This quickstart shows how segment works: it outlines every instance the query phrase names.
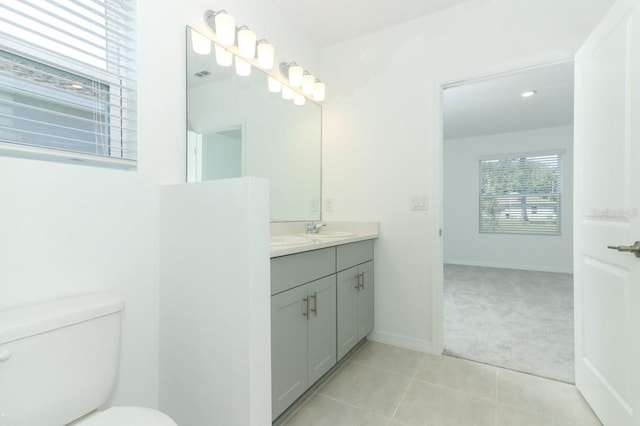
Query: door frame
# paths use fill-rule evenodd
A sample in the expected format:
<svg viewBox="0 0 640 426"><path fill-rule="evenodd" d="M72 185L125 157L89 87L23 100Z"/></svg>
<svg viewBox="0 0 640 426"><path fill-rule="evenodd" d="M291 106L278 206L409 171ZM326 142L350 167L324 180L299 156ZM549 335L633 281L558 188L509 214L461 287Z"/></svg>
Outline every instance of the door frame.
<svg viewBox="0 0 640 426"><path fill-rule="evenodd" d="M444 216L443 205L444 184L443 177L444 148L443 127L443 113L444 109L443 100L443 93L445 89L469 83L485 80L552 65L574 61L574 55L568 56L542 58L534 62L522 62L511 64L500 68L465 75L449 80L434 84L434 91L440 95L434 97L433 113L434 122L439 124L432 127L432 138L435 142L430 152L431 182L431 190L435 229L433 233L432 244L432 273L431 277L432 287L432 295L431 354L440 355L444 352L444 279L443 275L444 259L444 250L443 245L445 229L443 227L443 220Z"/></svg>

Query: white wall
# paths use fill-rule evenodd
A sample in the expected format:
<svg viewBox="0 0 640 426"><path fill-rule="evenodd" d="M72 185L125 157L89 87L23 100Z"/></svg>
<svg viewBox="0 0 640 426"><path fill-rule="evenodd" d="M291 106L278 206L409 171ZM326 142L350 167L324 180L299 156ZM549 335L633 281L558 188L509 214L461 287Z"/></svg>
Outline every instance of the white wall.
<svg viewBox="0 0 640 426"><path fill-rule="evenodd" d="M206 9L225 9L275 45L278 60L293 60L318 70L319 52L302 37L299 31L260 0L160 0L138 2L138 109L139 169L135 172L0 157L0 309L91 291L112 291L125 297L121 367L114 403L158 406L158 310L159 250L158 233L159 185L185 182L185 24L204 30L202 15Z"/></svg>
<svg viewBox="0 0 640 426"><path fill-rule="evenodd" d="M474 0L447 10L323 49L322 76L328 88L323 117L323 196L334 200L334 212L323 214L326 220L362 220L381 221L380 238L376 244L376 327L373 338L428 351L441 345L437 332L442 315L436 303L432 308L432 297L439 298L441 289L433 285L441 276L441 248L438 233L441 223L440 196L441 174L441 84L453 82L546 62L570 58L613 1L609 0L571 1L543 0ZM429 212L410 211L411 196L418 194L429 194Z"/></svg>
<svg viewBox="0 0 640 426"><path fill-rule="evenodd" d="M573 149L573 126L563 126L518 132L445 140L443 169L444 187L443 221L444 227L444 259L446 263L572 273L572 267ZM480 157L495 155L533 152L562 150L563 191L561 217L561 236L487 234L478 232L479 204L479 175L478 162Z"/></svg>
<svg viewBox="0 0 640 426"><path fill-rule="evenodd" d="M246 177L161 187L160 196L161 207L160 222L160 408L182 426L220 425L265 426L271 422L271 371L269 242L269 193L267 180Z"/></svg>

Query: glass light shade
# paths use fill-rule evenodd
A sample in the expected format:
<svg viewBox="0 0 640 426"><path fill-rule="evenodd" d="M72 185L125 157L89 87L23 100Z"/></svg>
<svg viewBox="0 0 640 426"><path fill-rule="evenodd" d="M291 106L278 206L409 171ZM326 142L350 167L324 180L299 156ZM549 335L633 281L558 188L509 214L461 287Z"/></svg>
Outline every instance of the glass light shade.
<svg viewBox="0 0 640 426"><path fill-rule="evenodd" d="M235 18L223 11L220 11L215 16L215 25L217 40L220 44L227 46L233 45L235 41L236 25Z"/></svg>
<svg viewBox="0 0 640 426"><path fill-rule="evenodd" d="M211 40L201 34L197 31L191 30L191 35L192 47L193 51L197 54L203 55L207 55L211 53L211 44L212 44Z"/></svg>
<svg viewBox="0 0 640 426"><path fill-rule="evenodd" d="M251 64L236 56L235 59L235 66L236 74L240 76L249 76L251 73Z"/></svg>
<svg viewBox="0 0 640 426"><path fill-rule="evenodd" d="M275 93L279 93L282 88L282 83L278 80L274 78L271 76L267 76L268 78L268 88L270 92Z"/></svg>
<svg viewBox="0 0 640 426"><path fill-rule="evenodd" d="M237 34L238 40L238 47L240 56L247 58L254 58L256 49L256 34L252 31L247 28L244 28L239 30Z"/></svg>
<svg viewBox="0 0 640 426"><path fill-rule="evenodd" d="M288 72L288 76L290 84L294 87L300 87L302 84L303 72L303 68L297 65L293 65L289 67Z"/></svg>
<svg viewBox="0 0 640 426"><path fill-rule="evenodd" d="M302 82L302 92L306 95L312 95L314 91L315 81L316 80L314 76L308 73L303 75Z"/></svg>
<svg viewBox="0 0 640 426"><path fill-rule="evenodd" d="M258 64L260 68L265 69L272 69L274 65L274 47L270 44L265 42L257 45L257 52Z"/></svg>
<svg viewBox="0 0 640 426"><path fill-rule="evenodd" d="M215 52L216 62L218 65L227 67L232 65L233 61L233 54L227 50L223 47L216 44L215 47Z"/></svg>
<svg viewBox="0 0 640 426"><path fill-rule="evenodd" d="M294 104L297 105L301 106L305 104L305 97L302 95L298 93L295 93L294 96Z"/></svg>
<svg viewBox="0 0 640 426"><path fill-rule="evenodd" d="M282 86L282 98L286 100L290 100L294 99L295 92L290 87L286 86Z"/></svg>
<svg viewBox="0 0 640 426"><path fill-rule="evenodd" d="M315 83L313 93L313 99L318 102L324 101L325 100L326 90L326 85L323 83L319 81Z"/></svg>

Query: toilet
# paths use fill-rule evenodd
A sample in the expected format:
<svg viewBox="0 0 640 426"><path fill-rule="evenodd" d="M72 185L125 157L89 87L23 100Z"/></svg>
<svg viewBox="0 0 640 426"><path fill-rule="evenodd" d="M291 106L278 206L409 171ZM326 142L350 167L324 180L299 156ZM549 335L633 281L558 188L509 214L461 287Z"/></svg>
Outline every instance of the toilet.
<svg viewBox="0 0 640 426"><path fill-rule="evenodd" d="M0 312L0 425L10 426L176 426L175 422L164 414L152 409L140 407L112 407L102 411L97 410L106 404L116 381L120 346L120 320L123 303L122 298L105 294L88 294L4 311Z"/></svg>

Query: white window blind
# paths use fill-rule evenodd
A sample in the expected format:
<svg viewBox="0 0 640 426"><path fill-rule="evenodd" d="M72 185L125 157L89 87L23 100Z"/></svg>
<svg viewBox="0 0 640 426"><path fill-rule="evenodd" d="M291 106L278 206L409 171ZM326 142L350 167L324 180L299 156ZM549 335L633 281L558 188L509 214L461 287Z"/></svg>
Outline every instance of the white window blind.
<svg viewBox="0 0 640 426"><path fill-rule="evenodd" d="M540 155L527 155L480 160L480 194L479 205L480 209L479 228L481 233L534 234L541 235L561 235L561 210L562 176L561 153Z"/></svg>
<svg viewBox="0 0 640 426"><path fill-rule="evenodd" d="M126 167L134 166L137 155L136 121L135 2L131 0L1 0L0 5L0 142L3 153L29 153L57 158L64 157Z"/></svg>

